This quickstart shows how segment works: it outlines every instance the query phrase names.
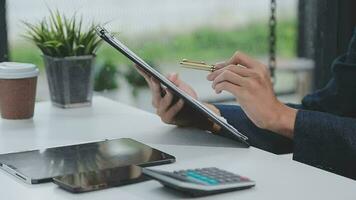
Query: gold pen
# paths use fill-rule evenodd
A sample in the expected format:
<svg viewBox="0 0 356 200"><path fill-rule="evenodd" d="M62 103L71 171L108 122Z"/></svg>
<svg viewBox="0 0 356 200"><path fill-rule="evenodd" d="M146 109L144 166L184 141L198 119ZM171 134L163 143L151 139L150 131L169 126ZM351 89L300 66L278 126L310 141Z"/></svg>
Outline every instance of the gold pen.
<svg viewBox="0 0 356 200"><path fill-rule="evenodd" d="M208 71L212 72L215 71L215 66L213 65L209 65L203 62L192 61L185 59L184 59L179 63L184 66L181 67L183 67L192 69Z"/></svg>

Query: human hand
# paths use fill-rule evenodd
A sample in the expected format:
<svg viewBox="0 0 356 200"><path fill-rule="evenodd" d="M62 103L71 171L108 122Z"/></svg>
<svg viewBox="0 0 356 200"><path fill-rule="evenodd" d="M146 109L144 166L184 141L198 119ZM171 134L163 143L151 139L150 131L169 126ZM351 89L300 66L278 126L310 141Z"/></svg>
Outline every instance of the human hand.
<svg viewBox="0 0 356 200"><path fill-rule="evenodd" d="M187 124L179 124L180 120L176 120L177 115L182 109L184 105L183 99L179 99L178 101L174 102L174 96L171 91L167 89L163 89L158 81L154 79L154 78L143 71L139 67L135 67L139 70L138 71L145 79L151 91L152 95L152 104L155 109L156 107L156 112L160 117L162 121L168 124L173 124L183 126ZM179 79L178 74L174 73L175 74L169 74L167 78L179 88L191 96L195 99L197 99L197 94L190 86Z"/></svg>
<svg viewBox="0 0 356 200"><path fill-rule="evenodd" d="M251 58L245 54L240 52L238 52L233 55L231 59L225 62L215 65L216 70L208 75L207 79L212 82L212 86L216 93L220 93L224 90L233 94L240 105L251 121L258 127L276 132L289 137L293 137L294 124L297 111L285 105L278 100L275 95L267 66Z"/></svg>
<svg viewBox="0 0 356 200"><path fill-rule="evenodd" d="M152 104L156 109L157 114L159 115L162 121L168 124L172 124L180 126L191 126L199 128L205 130L209 130L213 132L216 132L220 130L220 127L216 125L209 120L204 116L202 116L199 112L195 112L189 105L185 105L183 99L175 100L172 92L167 89L163 90L159 82L149 75L143 71L138 67L136 67L139 73L144 77L150 88L152 93ZM167 78L179 88L195 99L199 99L197 95L193 88L181 80L179 79L178 75L175 73L168 76ZM204 104L209 108L218 115L220 115L219 110L215 106L208 104Z"/></svg>

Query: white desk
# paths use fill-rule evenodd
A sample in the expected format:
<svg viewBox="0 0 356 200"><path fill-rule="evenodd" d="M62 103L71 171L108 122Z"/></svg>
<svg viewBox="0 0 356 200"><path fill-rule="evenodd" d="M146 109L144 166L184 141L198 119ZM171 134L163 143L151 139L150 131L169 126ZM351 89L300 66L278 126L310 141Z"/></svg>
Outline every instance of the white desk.
<svg viewBox="0 0 356 200"><path fill-rule="evenodd" d="M334 199L352 200L356 199L356 182L352 180L317 169L255 148L237 148L234 142L193 129L179 129L162 123L155 115L102 98L96 96L92 108L85 108L64 110L52 107L49 102L36 104L35 119L28 121L12 121L0 120L0 153L4 153L94 141L124 137L130 137L153 146L176 156L177 162L173 164L155 167L169 170L215 166L241 174L249 177L257 182L256 188L206 197L206 199L237 199L241 200L254 199L324 199ZM62 190L52 183L33 185L26 184L0 170L0 199L6 200L21 199L31 200L48 199L54 200L65 199L71 200L118 199L132 200L141 199L176 199L187 198L178 193L167 192L159 183L152 181L94 192L79 194L72 194Z"/></svg>

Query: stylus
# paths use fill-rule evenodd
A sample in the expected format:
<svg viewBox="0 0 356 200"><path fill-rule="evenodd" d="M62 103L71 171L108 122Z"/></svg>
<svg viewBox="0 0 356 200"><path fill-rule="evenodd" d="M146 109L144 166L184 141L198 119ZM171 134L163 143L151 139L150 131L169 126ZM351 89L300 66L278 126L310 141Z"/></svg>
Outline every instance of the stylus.
<svg viewBox="0 0 356 200"><path fill-rule="evenodd" d="M193 69L199 70L208 71L212 72L215 71L215 66L213 65L209 65L203 62L192 61L185 59L184 59L179 63L184 66L181 67L183 67Z"/></svg>

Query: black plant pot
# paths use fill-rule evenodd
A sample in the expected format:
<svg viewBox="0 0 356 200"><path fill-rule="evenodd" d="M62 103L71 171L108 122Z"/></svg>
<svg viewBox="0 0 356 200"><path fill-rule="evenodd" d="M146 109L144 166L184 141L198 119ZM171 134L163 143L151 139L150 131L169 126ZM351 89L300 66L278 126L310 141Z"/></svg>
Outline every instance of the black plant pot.
<svg viewBox="0 0 356 200"><path fill-rule="evenodd" d="M50 94L53 105L63 108L70 108L77 107L90 106L92 101L93 86L94 78L94 65L93 65L95 57L91 55L86 56L76 56L70 57L58 58L47 56L43 56L44 60L46 73L49 86Z"/></svg>

